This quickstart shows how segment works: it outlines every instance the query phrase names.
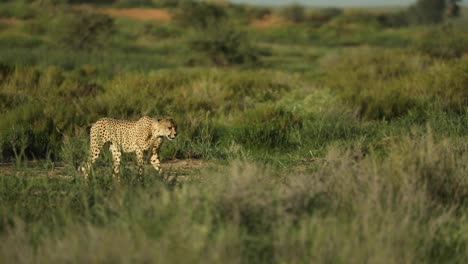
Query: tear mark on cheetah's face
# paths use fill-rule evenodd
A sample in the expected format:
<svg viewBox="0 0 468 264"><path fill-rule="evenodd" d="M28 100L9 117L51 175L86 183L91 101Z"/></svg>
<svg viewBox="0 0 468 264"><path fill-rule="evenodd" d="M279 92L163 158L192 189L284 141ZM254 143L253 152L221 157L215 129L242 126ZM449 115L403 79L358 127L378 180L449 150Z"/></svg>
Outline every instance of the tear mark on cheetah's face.
<svg viewBox="0 0 468 264"><path fill-rule="evenodd" d="M173 119L169 118L164 118L166 119L158 119L158 124L153 125L153 133L154 135L165 136L167 139L172 140L177 136L177 126Z"/></svg>

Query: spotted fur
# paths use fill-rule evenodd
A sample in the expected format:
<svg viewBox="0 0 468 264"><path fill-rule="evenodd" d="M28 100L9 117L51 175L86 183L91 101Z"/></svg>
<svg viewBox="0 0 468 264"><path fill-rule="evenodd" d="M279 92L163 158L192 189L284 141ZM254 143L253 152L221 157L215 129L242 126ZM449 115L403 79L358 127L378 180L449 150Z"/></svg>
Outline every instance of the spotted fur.
<svg viewBox="0 0 468 264"><path fill-rule="evenodd" d="M152 153L150 161L152 165L157 171L161 171L159 156L159 151L165 137L172 141L177 135L177 126L173 120L169 118L156 120L145 116L136 121L121 120L109 118L102 118L92 125L90 132L90 145L89 156L86 163L81 169L86 180L87 180L89 171L93 163L97 160L102 149L106 143L110 143L109 148L112 154L113 162L113 175L118 185L120 182L120 175L121 152L135 152L137 159L139 176L143 173L143 166L144 162L143 155L144 151L151 149Z"/></svg>

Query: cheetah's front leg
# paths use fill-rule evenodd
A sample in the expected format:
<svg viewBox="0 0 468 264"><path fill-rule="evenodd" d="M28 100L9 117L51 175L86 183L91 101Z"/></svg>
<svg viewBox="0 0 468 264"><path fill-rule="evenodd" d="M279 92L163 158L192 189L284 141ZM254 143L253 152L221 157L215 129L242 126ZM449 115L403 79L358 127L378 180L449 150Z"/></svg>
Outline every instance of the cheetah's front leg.
<svg viewBox="0 0 468 264"><path fill-rule="evenodd" d="M162 137L158 137L155 142L152 149L152 154L150 162L155 169L156 171L161 172L161 169L159 157L159 151L163 141Z"/></svg>
<svg viewBox="0 0 468 264"><path fill-rule="evenodd" d="M117 146L115 144L111 144L109 148L112 154L113 160L113 176L114 180L117 185L120 185L120 169L121 157L121 153Z"/></svg>
<svg viewBox="0 0 468 264"><path fill-rule="evenodd" d="M77 169L83 174L85 183L88 183L89 174L92 166L95 163L99 156L102 146L102 144L97 144L91 137L89 155L87 161Z"/></svg>
<svg viewBox="0 0 468 264"><path fill-rule="evenodd" d="M138 167L138 175L141 176L142 176L143 172L144 158L143 150L136 150L137 163Z"/></svg>

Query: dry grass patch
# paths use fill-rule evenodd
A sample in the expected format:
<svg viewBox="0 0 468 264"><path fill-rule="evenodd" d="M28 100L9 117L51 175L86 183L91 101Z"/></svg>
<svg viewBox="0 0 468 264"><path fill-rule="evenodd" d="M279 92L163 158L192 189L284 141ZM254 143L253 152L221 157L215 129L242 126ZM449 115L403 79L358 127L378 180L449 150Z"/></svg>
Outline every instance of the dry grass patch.
<svg viewBox="0 0 468 264"><path fill-rule="evenodd" d="M89 5L80 5L75 8L85 11L100 13L116 17L125 17L138 20L145 21L154 21L167 22L171 21L172 17L169 11L165 9L151 8L96 8Z"/></svg>
<svg viewBox="0 0 468 264"><path fill-rule="evenodd" d="M270 15L266 15L263 17L259 19L253 19L250 23L251 26L257 28L267 28L285 25L290 24L282 17L277 15L271 14Z"/></svg>

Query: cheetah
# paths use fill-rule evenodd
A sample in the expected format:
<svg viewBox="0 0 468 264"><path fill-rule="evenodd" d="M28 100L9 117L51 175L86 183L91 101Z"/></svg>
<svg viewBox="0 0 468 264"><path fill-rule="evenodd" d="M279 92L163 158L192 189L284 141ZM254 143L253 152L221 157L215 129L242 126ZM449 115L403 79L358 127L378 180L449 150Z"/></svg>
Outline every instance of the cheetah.
<svg viewBox="0 0 468 264"><path fill-rule="evenodd" d="M143 153L151 148L152 154L150 162L157 171L161 171L159 156L159 151L165 137L171 141L177 137L177 126L173 119L169 118L159 119L155 119L145 116L136 121L121 120L109 118L102 118L92 125L90 132L90 142L89 157L85 164L80 169L84 176L86 183L92 165L97 160L102 149L106 143L110 143L109 148L112 154L113 164L113 177L116 184L120 184L120 174L121 152L129 153L135 152L137 158L138 170L138 174L141 176L143 172L144 157Z"/></svg>

